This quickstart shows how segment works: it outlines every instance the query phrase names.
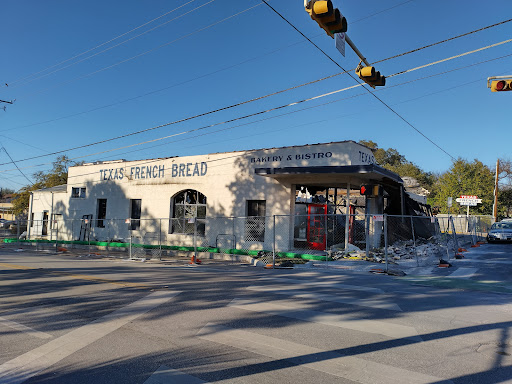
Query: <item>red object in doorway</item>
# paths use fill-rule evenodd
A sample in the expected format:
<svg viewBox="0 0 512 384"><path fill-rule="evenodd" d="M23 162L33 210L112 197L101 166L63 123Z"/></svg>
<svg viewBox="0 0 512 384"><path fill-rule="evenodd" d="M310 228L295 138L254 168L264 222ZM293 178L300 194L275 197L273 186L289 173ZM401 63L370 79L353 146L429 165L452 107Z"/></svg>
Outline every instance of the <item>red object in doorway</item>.
<svg viewBox="0 0 512 384"><path fill-rule="evenodd" d="M349 244L354 244L354 225L355 211L355 207L351 205L349 207L349 240Z"/></svg>
<svg viewBox="0 0 512 384"><path fill-rule="evenodd" d="M308 207L307 241L310 248L316 250L320 250L324 251L326 248L326 223L327 205L311 204Z"/></svg>

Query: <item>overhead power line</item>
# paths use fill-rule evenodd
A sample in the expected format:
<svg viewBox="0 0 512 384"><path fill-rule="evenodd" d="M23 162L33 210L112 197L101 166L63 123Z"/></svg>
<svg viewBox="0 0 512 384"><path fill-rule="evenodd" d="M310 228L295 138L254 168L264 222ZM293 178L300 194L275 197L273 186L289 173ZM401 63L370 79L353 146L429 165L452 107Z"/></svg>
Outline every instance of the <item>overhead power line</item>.
<svg viewBox="0 0 512 384"><path fill-rule="evenodd" d="M409 126L440 150L447 155L453 160L456 158L453 156L427 136L391 107L376 95L368 89L363 85L364 89L383 105L398 117ZM274 8L265 0L260 0L265 4L275 13L288 24L300 34L314 46L331 61L341 69L345 72L347 72L344 68L333 59L324 51L314 43L306 36L294 25L280 13ZM347 73L358 85L362 85L351 73Z"/></svg>
<svg viewBox="0 0 512 384"><path fill-rule="evenodd" d="M176 11L181 8L197 0L191 0L176 8L161 15L124 33L80 53L58 63L37 72L35 72L17 80L12 81L6 83L6 86L12 86L19 82L20 82L59 66L95 50L116 40L131 33L147 25L148 25L161 18ZM175 19L172 19L138 35L136 37L140 36L148 32L166 24ZM36 79L32 79L24 84L26 84ZM123 42L123 43L128 41L132 39L130 39ZM60 68L58 71L65 68ZM216 1L212 0L209 2ZM70 65L78 63L78 62L75 63ZM121 44L115 45L117 46Z"/></svg>
<svg viewBox="0 0 512 384"><path fill-rule="evenodd" d="M297 110L241 124L220 129L212 132L208 132L177 140L171 141L174 142L196 139L197 137L209 135L230 130L244 126L255 124L260 122L282 117L293 114L298 113L354 98L366 95L368 94L365 92L338 99L307 107ZM201 127L176 133L155 139L120 147L70 158L71 161L99 155L116 151L159 141L172 137L174 137L203 130L211 127L211 125ZM384 91L396 87L431 78L485 63L496 60L500 60L504 58L512 56L512 53L507 55L487 60L434 74L392 85L377 91ZM140 149L131 151L126 153L131 154L137 151L147 150L159 146L168 145L170 142L167 142ZM21 169L40 167L53 164L51 162L23 167ZM444 90L421 96L424 97L442 92L448 90L453 90L453 86ZM486 78L484 78L473 81L459 84L458 87L474 83ZM214 125L223 125L230 121L222 121ZM15 169L0 171L0 173L12 171ZM412 101L419 98L415 98L404 101L405 102ZM307 123L308 124L318 123L318 121ZM146 162L158 161L158 160L149 160ZM289 128L305 125L301 124ZM292 102L290 105L296 104ZM117 156L125 154L122 153Z"/></svg>
<svg viewBox="0 0 512 384"><path fill-rule="evenodd" d="M261 5L262 4L257 4L225 18L199 29L156 47L110 65L89 73L54 85L43 89L22 95L21 96L27 97L31 95L39 94L49 89L52 89L58 86L64 85L96 74L115 67L138 58L162 48L193 35L215 26L228 20L240 15L253 9Z"/></svg>
<svg viewBox="0 0 512 384"><path fill-rule="evenodd" d="M16 163L12 158L7 151L3 145L1 149L4 151L16 168L26 180L28 180L29 183L32 184L32 182L21 170Z"/></svg>
<svg viewBox="0 0 512 384"><path fill-rule="evenodd" d="M512 19L508 19L503 21L490 25L468 32L446 39L412 50L405 52L374 62L374 64L380 63L386 61L393 59L413 53L441 44L463 37L479 32L498 26L505 24L512 21Z"/></svg>
<svg viewBox="0 0 512 384"><path fill-rule="evenodd" d="M155 90L123 100L101 106L88 110L48 120L2 130L0 132L29 127L53 122L73 117L118 105L144 97L180 85L229 69L261 57L261 55L253 58L245 60L239 63L225 67L220 69L177 84ZM444 43L485 30L510 22L512 19L509 19L449 38L412 50L401 53L375 62L375 63L379 63L403 56ZM288 91L289 90L295 89L328 79L338 76L347 72L344 71L296 86L280 91L269 94L260 98L253 99L254 101ZM274 53L283 48L279 48L277 49L265 54L266 55ZM397 5L401 5L414 0L409 0ZM396 7L395 6L379 12L380 13ZM419 68L419 67L407 71L411 72ZM482 48L480 50L489 48L490 46ZM296 42L288 46L297 44ZM354 68L348 71L356 69Z"/></svg>
<svg viewBox="0 0 512 384"><path fill-rule="evenodd" d="M22 162L35 159L59 154L85 148L101 144L147 132L188 121L215 113L233 108L250 102L256 99L252 99L247 101L220 108L192 116L156 126L133 132L103 140L46 154L40 155L18 160L18 162ZM179 134L188 133L199 130L244 119L255 116L308 102L314 100L319 99L362 86L364 85L359 83L358 84L340 89L304 99L276 107L256 112L251 114L217 123L194 129ZM397 76L397 75L406 73L409 71L403 71L396 74L390 75L390 77ZM135 145L139 145L162 139L156 139L141 143ZM0 166L8 164L9 163L0 163ZM165 138L177 135L175 134L164 137ZM462 55L452 56L453 59ZM420 67L423 68L429 66L428 64ZM434 62L438 63L445 60ZM389 86L386 88L390 88L394 86ZM448 71L442 72L447 74ZM126 148L131 146L121 147Z"/></svg>

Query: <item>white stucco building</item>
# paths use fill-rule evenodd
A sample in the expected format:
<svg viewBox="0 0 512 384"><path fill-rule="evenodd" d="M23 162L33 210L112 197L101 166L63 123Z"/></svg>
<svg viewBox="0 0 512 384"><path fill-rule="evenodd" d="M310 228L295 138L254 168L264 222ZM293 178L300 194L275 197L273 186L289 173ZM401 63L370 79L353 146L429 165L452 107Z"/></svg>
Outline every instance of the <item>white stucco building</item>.
<svg viewBox="0 0 512 384"><path fill-rule="evenodd" d="M52 236L53 223L59 222L59 237L71 240L82 240L91 236L96 240L126 239L134 231L159 234L161 243L191 245L193 232L202 237L202 245L218 246L219 235L226 235L232 243L248 248L269 248L272 242L278 242L280 249L292 250L305 244L311 249L325 249L328 242L347 241L348 229L344 222L338 222L337 238L330 241L326 236L324 215L354 213L357 209L372 213L383 213L384 198L380 196L364 200L357 196L361 184L377 184L382 186L387 196L393 197L397 214L403 213L403 183L398 175L376 165L371 149L352 141L202 155L131 161L120 160L90 163L69 168L67 185L33 192L30 204L28 238L43 238Z"/></svg>

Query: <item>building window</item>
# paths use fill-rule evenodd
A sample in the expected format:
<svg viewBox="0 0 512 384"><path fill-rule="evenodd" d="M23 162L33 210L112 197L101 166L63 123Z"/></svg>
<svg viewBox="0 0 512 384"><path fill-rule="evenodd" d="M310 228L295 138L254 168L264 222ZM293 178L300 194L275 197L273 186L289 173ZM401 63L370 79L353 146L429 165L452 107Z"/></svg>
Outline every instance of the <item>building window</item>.
<svg viewBox="0 0 512 384"><path fill-rule="evenodd" d="M72 187L72 192L71 197L74 198L85 198L86 196L86 188L84 187Z"/></svg>
<svg viewBox="0 0 512 384"><path fill-rule="evenodd" d="M141 199L131 199L130 202L131 207L130 210L131 214L130 215L131 220L130 221L130 229L132 230L136 230L140 228L141 208Z"/></svg>
<svg viewBox="0 0 512 384"><path fill-rule="evenodd" d="M266 200L247 200L247 216L245 226L245 241L252 241L263 242L265 235L265 226L266 204Z"/></svg>
<svg viewBox="0 0 512 384"><path fill-rule="evenodd" d="M107 203L107 199L98 199L97 202L97 214L96 227L100 228L104 228L105 227L104 222L105 217L106 219Z"/></svg>
<svg viewBox="0 0 512 384"><path fill-rule="evenodd" d="M177 194L171 201L172 213L170 227L170 233L179 234L193 234L195 233L203 237L205 233L206 203L206 197L200 192L193 190L186 190Z"/></svg>

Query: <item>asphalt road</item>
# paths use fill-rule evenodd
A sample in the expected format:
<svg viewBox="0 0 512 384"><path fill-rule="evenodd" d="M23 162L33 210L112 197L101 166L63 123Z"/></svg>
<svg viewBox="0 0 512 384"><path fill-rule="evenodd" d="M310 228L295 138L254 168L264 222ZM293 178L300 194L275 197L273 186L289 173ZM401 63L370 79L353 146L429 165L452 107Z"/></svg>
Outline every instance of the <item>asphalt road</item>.
<svg viewBox="0 0 512 384"><path fill-rule="evenodd" d="M19 253L0 248L0 383L167 383L190 384L210 382L238 383L512 383L512 362L510 340L512 317L511 273L512 244L493 244L470 250L465 259L456 261L450 269L432 268L431 274L402 278L343 270L268 270L252 267L214 263L191 267L115 260L99 260L27 251Z"/></svg>

